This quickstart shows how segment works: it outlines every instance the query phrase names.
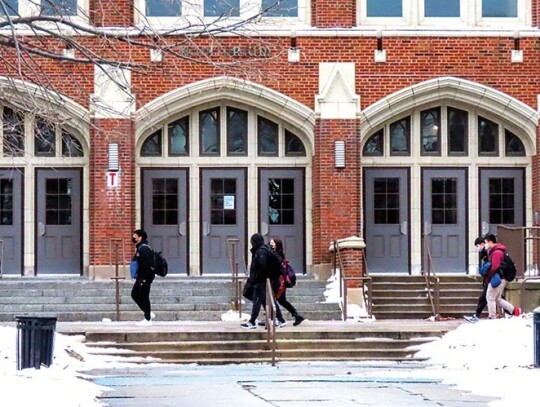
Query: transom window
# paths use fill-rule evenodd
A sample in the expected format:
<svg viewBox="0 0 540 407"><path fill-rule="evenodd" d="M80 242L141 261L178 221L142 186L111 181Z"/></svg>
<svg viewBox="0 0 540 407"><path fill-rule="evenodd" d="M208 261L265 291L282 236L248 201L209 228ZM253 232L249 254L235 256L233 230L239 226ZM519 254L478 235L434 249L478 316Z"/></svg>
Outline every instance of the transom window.
<svg viewBox="0 0 540 407"><path fill-rule="evenodd" d="M2 123L0 136L1 142L2 157L21 157L28 154L38 157L83 157L84 155L82 144L76 137L67 130L43 118L21 113L9 107L5 106L0 108L2 111Z"/></svg>
<svg viewBox="0 0 540 407"><path fill-rule="evenodd" d="M146 137L141 147L141 157L182 156L247 156L251 154L259 156L306 156L306 149L304 143L292 130L287 128L276 120L263 116L255 112L232 106L217 106L212 108L196 111L162 125ZM197 152L190 149L191 144L197 146ZM250 152L249 145L257 146Z"/></svg>
<svg viewBox="0 0 540 407"><path fill-rule="evenodd" d="M415 112L411 115L393 121L378 129L368 137L363 147L363 156L468 156L472 154L479 156L493 157L504 156L524 157L526 153L522 140L502 123L487 118L481 115L476 115L464 110L448 106L439 106ZM474 151L469 147L470 143L475 145Z"/></svg>
<svg viewBox="0 0 540 407"><path fill-rule="evenodd" d="M88 14L87 10L88 0L39 0L31 1L25 0L3 0L0 6L0 16L5 15L27 17L36 14L37 9L41 15L46 16L81 17L87 18Z"/></svg>

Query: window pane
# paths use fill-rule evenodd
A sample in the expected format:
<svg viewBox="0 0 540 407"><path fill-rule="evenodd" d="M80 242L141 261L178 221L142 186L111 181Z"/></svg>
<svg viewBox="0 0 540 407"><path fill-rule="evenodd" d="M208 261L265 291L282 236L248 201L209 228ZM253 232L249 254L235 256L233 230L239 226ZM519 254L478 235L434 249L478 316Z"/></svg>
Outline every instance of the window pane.
<svg viewBox="0 0 540 407"><path fill-rule="evenodd" d="M211 220L211 224L222 225L233 225L237 223L236 206L236 179L232 178L214 178L210 180L210 198Z"/></svg>
<svg viewBox="0 0 540 407"><path fill-rule="evenodd" d="M269 212L268 222L271 224L278 224L282 225L287 224L294 224L294 197L295 193L294 188L294 179L286 178L270 178L268 186L269 194L268 198L269 200L268 204Z"/></svg>
<svg viewBox="0 0 540 407"><path fill-rule="evenodd" d="M460 0L425 0L425 17L460 17Z"/></svg>
<svg viewBox="0 0 540 407"><path fill-rule="evenodd" d="M152 195L153 211L152 216L154 224L167 225L174 225L178 223L178 204L179 200L178 183L176 178L154 178L152 181Z"/></svg>
<svg viewBox="0 0 540 407"><path fill-rule="evenodd" d="M298 17L298 0L262 0L262 11L265 17Z"/></svg>
<svg viewBox="0 0 540 407"><path fill-rule="evenodd" d="M278 134L279 128L277 124L273 122L262 117L258 116L258 155L278 155Z"/></svg>
<svg viewBox="0 0 540 407"><path fill-rule="evenodd" d="M56 16L60 15L67 16L77 16L77 0L41 0L41 14L48 16Z"/></svg>
<svg viewBox="0 0 540 407"><path fill-rule="evenodd" d="M285 156L305 156L306 154L305 146L299 137L287 130L285 132Z"/></svg>
<svg viewBox="0 0 540 407"><path fill-rule="evenodd" d="M62 157L83 157L84 155L83 149L81 143L72 135L62 130Z"/></svg>
<svg viewBox="0 0 540 407"><path fill-rule="evenodd" d="M71 224L71 215L72 203L71 190L72 192L71 183L72 183L71 179L46 179L46 193L45 202L46 224L51 225L67 225Z"/></svg>
<svg viewBox="0 0 540 407"><path fill-rule="evenodd" d="M514 202L514 178L489 178L489 222L495 224L513 224L515 211Z"/></svg>
<svg viewBox="0 0 540 407"><path fill-rule="evenodd" d="M220 135L219 130L219 111L217 108L200 112L199 114L200 150L202 155L218 155L219 151L220 143L219 139Z"/></svg>
<svg viewBox="0 0 540 407"><path fill-rule="evenodd" d="M161 156L162 147L161 146L161 136L162 130L160 129L148 137L143 144L141 150L141 156Z"/></svg>
<svg viewBox="0 0 540 407"><path fill-rule="evenodd" d="M187 155L189 152L189 117L187 116L167 125L168 126L169 148L169 155Z"/></svg>
<svg viewBox="0 0 540 407"><path fill-rule="evenodd" d="M498 155L498 125L490 120L478 116L478 126L479 148L479 155Z"/></svg>
<svg viewBox="0 0 540 407"><path fill-rule="evenodd" d="M3 150L4 156L23 156L24 152L24 116L5 106L3 112Z"/></svg>
<svg viewBox="0 0 540 407"><path fill-rule="evenodd" d="M421 151L422 155L440 155L440 108L435 108L420 112L421 120Z"/></svg>
<svg viewBox="0 0 540 407"><path fill-rule="evenodd" d="M6 15L15 16L19 14L18 11L18 0L3 0L1 4L3 4L3 8L0 4L0 15Z"/></svg>
<svg viewBox="0 0 540 407"><path fill-rule="evenodd" d="M248 112L243 110L231 108L227 108L227 152L231 155L247 155L247 139L248 117Z"/></svg>
<svg viewBox="0 0 540 407"><path fill-rule="evenodd" d="M505 129L505 156L525 156L525 148L522 142L516 135L509 131L510 130Z"/></svg>
<svg viewBox="0 0 540 407"><path fill-rule="evenodd" d="M402 17L403 13L402 8L402 0L367 0L367 17Z"/></svg>
<svg viewBox="0 0 540 407"><path fill-rule="evenodd" d="M146 0L146 16L153 17L168 17L181 16L181 0Z"/></svg>
<svg viewBox="0 0 540 407"><path fill-rule="evenodd" d="M382 129L370 137L364 146L363 150L363 154L367 156L382 156L384 152L384 143L383 145L384 137L384 130Z"/></svg>
<svg viewBox="0 0 540 407"><path fill-rule="evenodd" d="M390 145L391 155L408 155L410 150L409 151L410 135L410 117L401 120L390 124Z"/></svg>
<svg viewBox="0 0 540 407"><path fill-rule="evenodd" d="M453 108L448 108L448 155L454 155L467 154L468 150L468 113L462 110Z"/></svg>
<svg viewBox="0 0 540 407"><path fill-rule="evenodd" d="M505 18L512 17L517 17L517 0L482 0L482 17L501 17Z"/></svg>
<svg viewBox="0 0 540 407"><path fill-rule="evenodd" d="M0 225L13 225L13 180L9 179L2 179L0 182Z"/></svg>
<svg viewBox="0 0 540 407"><path fill-rule="evenodd" d="M38 120L35 127L34 141L35 143L35 154L39 156L55 156L55 146L56 142L55 131L54 127L52 125L41 120Z"/></svg>
<svg viewBox="0 0 540 407"><path fill-rule="evenodd" d="M239 0L204 0L204 16L207 17L233 16L240 16Z"/></svg>
<svg viewBox="0 0 540 407"><path fill-rule="evenodd" d="M432 221L433 224L457 224L457 179L453 178L435 178L431 180L432 186L431 199Z"/></svg>
<svg viewBox="0 0 540 407"><path fill-rule="evenodd" d="M399 224L399 213L400 209L399 204L400 186L398 178L378 178L374 180L374 220L375 224Z"/></svg>

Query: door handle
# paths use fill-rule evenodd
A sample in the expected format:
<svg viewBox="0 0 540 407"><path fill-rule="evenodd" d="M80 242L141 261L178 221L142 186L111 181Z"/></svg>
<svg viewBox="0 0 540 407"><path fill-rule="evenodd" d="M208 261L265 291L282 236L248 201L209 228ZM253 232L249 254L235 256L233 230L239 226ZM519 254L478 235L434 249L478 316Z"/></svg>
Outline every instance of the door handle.
<svg viewBox="0 0 540 407"><path fill-rule="evenodd" d="M482 225L481 227L483 236L489 233L489 226L488 222L482 221Z"/></svg>
<svg viewBox="0 0 540 407"><path fill-rule="evenodd" d="M184 236L186 231L186 226L185 222L181 222L178 226L178 233L180 236Z"/></svg>
<svg viewBox="0 0 540 407"><path fill-rule="evenodd" d="M203 222L203 234L204 236L208 236L210 233L210 226L208 222Z"/></svg>
<svg viewBox="0 0 540 407"><path fill-rule="evenodd" d="M402 221L400 225L400 232L401 234L406 236L407 234L407 230L408 222L406 221Z"/></svg>
<svg viewBox="0 0 540 407"><path fill-rule="evenodd" d="M38 225L38 233L40 236L44 236L46 232L45 224L41 222L39 222Z"/></svg>
<svg viewBox="0 0 540 407"><path fill-rule="evenodd" d="M262 222L261 227L261 234L264 236L268 235L269 227L267 222Z"/></svg>
<svg viewBox="0 0 540 407"><path fill-rule="evenodd" d="M424 235L426 236L431 234L431 223L429 222L424 222Z"/></svg>

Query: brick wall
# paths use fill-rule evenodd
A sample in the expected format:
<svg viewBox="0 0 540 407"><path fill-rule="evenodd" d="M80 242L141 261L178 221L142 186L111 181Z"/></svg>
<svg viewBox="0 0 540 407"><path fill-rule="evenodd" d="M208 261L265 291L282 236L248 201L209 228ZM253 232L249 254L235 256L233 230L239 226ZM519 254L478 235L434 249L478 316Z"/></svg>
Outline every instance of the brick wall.
<svg viewBox="0 0 540 407"><path fill-rule="evenodd" d="M133 14L134 0L89 0L90 6L90 19L95 26L102 27L130 27L134 25Z"/></svg>
<svg viewBox="0 0 540 407"><path fill-rule="evenodd" d="M356 25L356 0L343 0L339 1L333 0L314 0L311 2L312 8L312 24L319 28L350 28Z"/></svg>

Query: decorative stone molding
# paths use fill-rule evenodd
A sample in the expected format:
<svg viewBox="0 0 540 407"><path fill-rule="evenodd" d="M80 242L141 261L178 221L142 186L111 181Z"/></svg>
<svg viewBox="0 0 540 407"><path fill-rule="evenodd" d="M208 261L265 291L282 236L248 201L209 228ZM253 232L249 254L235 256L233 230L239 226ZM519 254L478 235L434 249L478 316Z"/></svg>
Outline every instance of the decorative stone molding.
<svg viewBox="0 0 540 407"><path fill-rule="evenodd" d="M90 104L96 118L120 118L129 119L135 110L135 98L131 91L131 73L129 70L116 67L96 66L94 68L94 93L90 98Z"/></svg>
<svg viewBox="0 0 540 407"><path fill-rule="evenodd" d="M319 63L319 94L315 98L315 110L321 119L356 119L360 111L360 97L355 94L355 63Z"/></svg>
<svg viewBox="0 0 540 407"><path fill-rule="evenodd" d="M343 249L356 249L360 250L365 248L366 246L363 238L355 236L336 240L338 248ZM332 241L329 248L329 252L333 252L335 249L334 241Z"/></svg>

